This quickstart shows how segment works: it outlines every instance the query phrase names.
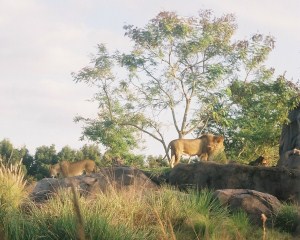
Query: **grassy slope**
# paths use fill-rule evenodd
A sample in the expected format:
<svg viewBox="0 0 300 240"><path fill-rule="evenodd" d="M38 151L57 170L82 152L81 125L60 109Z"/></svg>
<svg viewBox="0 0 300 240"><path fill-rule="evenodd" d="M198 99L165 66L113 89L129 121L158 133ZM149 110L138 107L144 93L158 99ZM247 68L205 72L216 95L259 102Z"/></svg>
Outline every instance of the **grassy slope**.
<svg viewBox="0 0 300 240"><path fill-rule="evenodd" d="M212 199L212 194L208 191L184 193L179 192L168 186L164 186L160 191L118 191L111 189L107 194L100 194L90 199L79 198L80 209L84 219L84 226L86 239L201 239L262 239L262 228L251 226L246 215L241 212L230 214L228 210L220 205L216 200ZM0 191L0 239L7 239L11 240L18 239L27 240L40 239L76 239L76 223L71 192L63 191L42 205L36 205L26 198L23 176L21 171L9 170L6 166L1 166L0 177L1 186ZM288 233L280 232L275 229L267 229L267 239L293 239Z"/></svg>

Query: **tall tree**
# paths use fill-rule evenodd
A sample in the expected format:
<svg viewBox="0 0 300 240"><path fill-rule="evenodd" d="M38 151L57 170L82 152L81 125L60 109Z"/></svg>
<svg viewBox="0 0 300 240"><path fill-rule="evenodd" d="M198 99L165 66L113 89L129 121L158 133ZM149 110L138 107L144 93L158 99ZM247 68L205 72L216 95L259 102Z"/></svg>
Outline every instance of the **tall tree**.
<svg viewBox="0 0 300 240"><path fill-rule="evenodd" d="M108 147L122 152L136 146L137 132L145 133L161 143L166 152L167 146L165 139L164 127L172 125L179 138L183 138L197 129L202 132L212 120L216 119L217 115L215 111L222 91L231 80L237 78L241 64L246 67L244 71L246 76L250 74L265 61L274 44L272 37L263 38L255 34L250 41L233 41L234 32L237 28L233 14L227 14L220 17L214 17L211 11L207 11L201 11L197 17L181 17L173 12L161 12L144 27L140 28L132 25L124 26L125 34L133 42L133 49L128 53L119 53L109 54L107 50L103 44L98 45L98 54L92 58L92 65L84 68L73 76L76 82L83 82L99 87L94 100L99 102L99 111L97 119L88 119L78 116L75 121L83 121L85 125L83 135ZM128 74L126 77L124 67Z"/></svg>

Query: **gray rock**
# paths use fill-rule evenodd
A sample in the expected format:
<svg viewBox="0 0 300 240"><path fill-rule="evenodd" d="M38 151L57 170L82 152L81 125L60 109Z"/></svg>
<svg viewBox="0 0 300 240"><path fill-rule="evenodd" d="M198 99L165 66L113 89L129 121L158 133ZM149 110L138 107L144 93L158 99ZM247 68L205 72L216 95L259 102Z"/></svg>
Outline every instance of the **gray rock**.
<svg viewBox="0 0 300 240"><path fill-rule="evenodd" d="M71 188L71 184L75 185L74 186L82 196L91 196L100 192L105 192L111 190L128 190L133 189L136 191L142 191L152 189L156 189L159 187L141 171L137 169L129 167L114 167L112 168L102 168L99 172L88 175L84 175L66 178L57 179L49 178L42 179L41 181L37 182L34 188L30 194L31 199L37 202L41 202L46 200L54 194L60 189L67 189Z"/></svg>
<svg viewBox="0 0 300 240"><path fill-rule="evenodd" d="M293 169L300 170L300 156L296 155L291 155L293 156L289 156L289 157L285 163L285 165L284 166L290 169Z"/></svg>
<svg viewBox="0 0 300 240"><path fill-rule="evenodd" d="M269 194L260 192L254 190L242 189L225 189L223 190L218 190L214 192L214 196L218 198L223 205L228 205L230 210L235 211L242 209L248 215L251 222L258 225L262 225L261 214L265 214L267 218L267 224L271 226L272 225L272 221L280 208L281 204L279 200L275 197Z"/></svg>
<svg viewBox="0 0 300 240"><path fill-rule="evenodd" d="M220 164L213 162L200 162L192 164L179 164L172 169L169 176L169 183L183 189L192 186L199 189L207 188L210 189L249 189L271 194L281 200L291 200L300 203L300 171L279 167L271 167L253 166L234 164Z"/></svg>
<svg viewBox="0 0 300 240"><path fill-rule="evenodd" d="M296 108L290 111L288 117L290 121L290 122L284 125L283 125L279 143L279 154L280 158L277 164L277 166L284 166L288 168L296 169L300 170L300 156L297 156L293 155L289 156L288 152L292 151L294 149L300 149L300 103Z"/></svg>

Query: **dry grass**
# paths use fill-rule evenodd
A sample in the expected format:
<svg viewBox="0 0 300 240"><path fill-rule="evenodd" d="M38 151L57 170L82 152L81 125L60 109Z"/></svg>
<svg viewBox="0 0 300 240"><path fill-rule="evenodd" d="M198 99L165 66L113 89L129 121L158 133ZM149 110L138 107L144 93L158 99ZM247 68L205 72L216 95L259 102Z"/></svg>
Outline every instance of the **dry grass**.
<svg viewBox="0 0 300 240"><path fill-rule="evenodd" d="M21 204L27 196L25 189L26 183L24 179L24 174L22 170L22 165L21 160L19 163L13 164L4 165L1 161L0 166L0 204L1 208L5 208L6 209L11 208L15 209L21 205Z"/></svg>

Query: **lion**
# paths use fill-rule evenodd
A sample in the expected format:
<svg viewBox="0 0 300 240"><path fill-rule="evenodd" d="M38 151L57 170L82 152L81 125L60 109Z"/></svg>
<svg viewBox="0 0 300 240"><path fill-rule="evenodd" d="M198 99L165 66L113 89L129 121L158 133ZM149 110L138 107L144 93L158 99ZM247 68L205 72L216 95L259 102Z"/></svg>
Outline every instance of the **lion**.
<svg viewBox="0 0 300 240"><path fill-rule="evenodd" d="M260 156L255 160L248 163L250 164L247 165L254 166L266 166L268 165L268 161L264 158L266 157Z"/></svg>
<svg viewBox="0 0 300 240"><path fill-rule="evenodd" d="M91 172L95 172L96 168L96 166L95 161L91 160L83 160L75 162L63 161L61 162L50 166L50 175L52 178L56 177L60 174L65 177L71 177L81 175L82 175L84 171L86 174L90 174Z"/></svg>
<svg viewBox="0 0 300 240"><path fill-rule="evenodd" d="M195 156L197 155L200 160L208 161L212 155L221 150L224 150L224 146L223 144L224 140L224 136L215 136L211 134L205 134L196 139L178 139L172 140L169 144L166 152L168 153L171 148L171 154L170 165L172 169L176 164L178 164L180 160L182 155L185 154L191 156Z"/></svg>

